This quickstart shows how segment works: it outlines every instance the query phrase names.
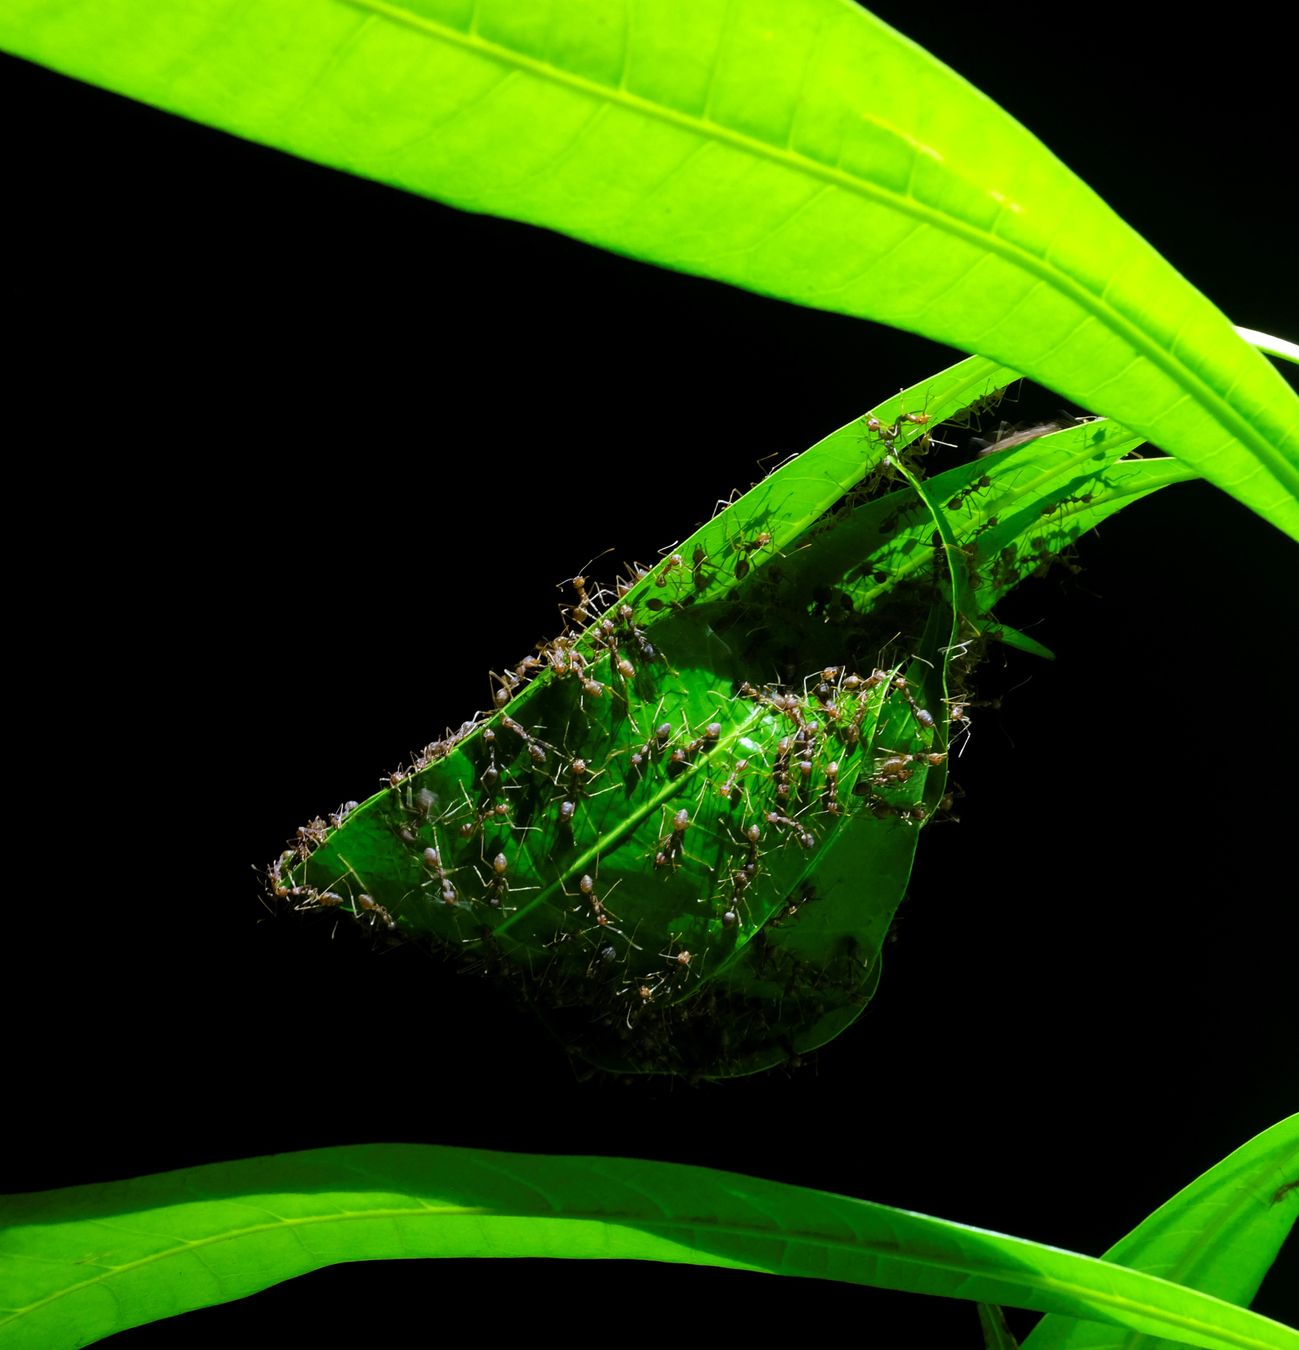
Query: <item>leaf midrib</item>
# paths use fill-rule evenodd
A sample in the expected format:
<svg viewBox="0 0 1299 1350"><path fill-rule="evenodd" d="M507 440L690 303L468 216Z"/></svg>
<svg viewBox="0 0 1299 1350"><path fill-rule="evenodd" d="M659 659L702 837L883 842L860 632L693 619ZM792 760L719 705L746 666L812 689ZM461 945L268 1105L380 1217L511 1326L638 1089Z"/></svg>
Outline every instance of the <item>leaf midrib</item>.
<svg viewBox="0 0 1299 1350"><path fill-rule="evenodd" d="M557 892L563 892L563 882L578 877L629 840L652 815L684 790L718 753L728 751L762 721L763 709L755 707L744 720L735 724L719 737L708 753L687 764L683 771L671 777L645 801L621 814L615 826L599 834L583 852L568 863L558 877L529 902L500 924L495 930L497 937L551 901ZM541 679L554 678L546 671Z"/></svg>
<svg viewBox="0 0 1299 1350"><path fill-rule="evenodd" d="M997 235L973 226L964 221L787 148L779 147L698 115L688 114L566 70L489 41L472 31L462 31L384 0L338 0L487 59L606 102L612 102L648 118L720 141L754 156L821 180L865 199L876 201L931 227L997 255L1045 283L1066 292L1079 306L1139 350L1216 421L1244 444L1285 483L1297 477L1286 456L1274 454L1270 443L1190 367L1172 356L1166 348L1151 341L1145 330L1119 311L1101 303L1102 297L1059 267ZM945 163L944 155L865 112L861 117L909 144L916 154L927 154Z"/></svg>

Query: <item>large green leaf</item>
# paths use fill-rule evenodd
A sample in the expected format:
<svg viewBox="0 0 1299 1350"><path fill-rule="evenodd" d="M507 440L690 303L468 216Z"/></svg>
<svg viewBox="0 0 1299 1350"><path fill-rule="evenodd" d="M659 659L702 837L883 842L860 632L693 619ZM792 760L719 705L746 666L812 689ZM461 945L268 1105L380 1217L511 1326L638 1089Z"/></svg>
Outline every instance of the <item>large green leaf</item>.
<svg viewBox="0 0 1299 1350"><path fill-rule="evenodd" d="M272 1284L336 1262L385 1258L495 1256L644 1259L796 1275L1048 1310L1221 1350L1297 1350L1299 1333L1227 1303L1139 1272L1029 1242L846 1197L696 1167L610 1158L545 1157L416 1145L370 1145L288 1154L0 1200L0 1345L56 1349L81 1345L131 1326L247 1295Z"/></svg>
<svg viewBox="0 0 1299 1350"><path fill-rule="evenodd" d="M124 0L8 0L0 14L0 44L52 67L249 138L467 208L542 224L626 254L813 306L885 321L1012 365L1086 406L1120 419L1299 538L1299 402L1264 359L1235 335L1226 319L1022 127L916 45L844 0L705 0L687 7L663 0L622 8L595 0L461 4L443 0L288 0L273 6L233 6L221 0L143 7Z"/></svg>
<svg viewBox="0 0 1299 1350"><path fill-rule="evenodd" d="M1103 1260L1154 1274L1244 1307L1249 1305L1299 1216L1299 1115L1292 1115L1254 1138L1180 1191L1104 1254ZM1024 1350L1158 1350L1169 1343L1164 1338L1047 1316L1024 1343Z"/></svg>

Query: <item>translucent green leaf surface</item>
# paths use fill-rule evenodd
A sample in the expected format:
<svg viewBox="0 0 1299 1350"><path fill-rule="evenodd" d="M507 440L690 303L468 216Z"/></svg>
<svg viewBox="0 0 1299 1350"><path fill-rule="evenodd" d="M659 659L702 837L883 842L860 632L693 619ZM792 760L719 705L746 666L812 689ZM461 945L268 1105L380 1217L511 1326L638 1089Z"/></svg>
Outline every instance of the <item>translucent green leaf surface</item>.
<svg viewBox="0 0 1299 1350"><path fill-rule="evenodd" d="M1299 1334L1227 1303L1139 1272L1010 1237L840 1196L688 1166L605 1158L543 1157L416 1145L374 1145L313 1151L209 1166L121 1182L9 1197L0 1202L0 1344L53 1350L82 1345L131 1326L247 1295L274 1283L336 1262L386 1258L529 1256L658 1260L827 1279L1061 1312L1214 1349L1296 1350Z"/></svg>
<svg viewBox="0 0 1299 1350"><path fill-rule="evenodd" d="M1183 1189L1105 1253L1103 1260L1154 1274L1244 1307L1249 1305L1299 1216L1299 1115L1293 1115L1260 1134ZM1157 1350L1170 1344L1162 1337L1047 1316L1024 1343L1025 1350Z"/></svg>
<svg viewBox="0 0 1299 1350"><path fill-rule="evenodd" d="M1022 127L917 46L846 0L707 0L686 7L663 0L617 8L601 1L294 0L268 7L193 0L183 6L142 7L125 0L9 0L0 16L0 42L14 53L251 139L474 210L545 225L622 253L801 303L887 322L1014 366L1085 406L1123 421L1299 538L1299 400L1223 316Z"/></svg>

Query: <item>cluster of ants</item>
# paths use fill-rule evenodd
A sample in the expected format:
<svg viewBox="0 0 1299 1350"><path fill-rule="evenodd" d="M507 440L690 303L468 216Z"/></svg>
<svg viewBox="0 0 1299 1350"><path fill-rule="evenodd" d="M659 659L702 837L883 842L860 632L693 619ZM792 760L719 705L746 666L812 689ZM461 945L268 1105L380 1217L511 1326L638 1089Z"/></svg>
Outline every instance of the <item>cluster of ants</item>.
<svg viewBox="0 0 1299 1350"><path fill-rule="evenodd" d="M739 850L731 864L710 869L714 877L705 899L719 926L713 940L752 931L771 916L765 907L751 924L750 898L761 875L772 868L771 845L791 845L805 853L818 845L817 820L838 821L852 796L875 813L918 822L926 816L919 799L889 800L891 790L903 788L919 768L940 766L946 753L915 746L900 750L871 749L875 722L886 699L904 703L922 740L933 734L936 720L918 701L905 675L877 669L863 676L838 666L819 671L802 695L778 686L739 685L737 695L762 710L767 750L751 747L758 729L751 717L744 720L747 747L740 758L727 758L702 775L694 804L664 808L664 824L653 843L646 872L675 872L685 862L692 829L716 820ZM502 795L509 786L514 760L541 771L534 780L560 828L571 826L588 783L606 771L615 756L625 756L629 777L644 775L657 764L667 778L703 764L719 745L732 743L719 720L678 730L664 720L610 753L598 771L585 758L569 755L504 711L479 737L475 779L482 796L477 806L466 793L445 812L429 787L398 796L397 832L419 859L426 879L418 885L448 906L470 911L482 904L505 915L519 889L511 882L513 850L499 839L487 842L491 826L521 829ZM572 949L561 946L575 935L595 955L585 962L586 976L622 973L616 991L632 1024L647 1005L675 994L700 973L708 948L693 952L677 935L658 956L631 957L646 950L615 910L594 869L578 874L575 893L557 883L578 923L567 921L543 944L561 957ZM499 737L508 731L517 741L509 758L498 755ZM840 767L860 747L867 749L866 768ZM724 823L737 807L746 821L735 833ZM478 839L477 857L467 858L462 845ZM518 816L531 821L536 809L524 807ZM767 809L754 807L757 796L767 797ZM546 766L553 757L559 765L553 775Z"/></svg>
<svg viewBox="0 0 1299 1350"><path fill-rule="evenodd" d="M315 849L324 843L330 832L337 830L358 805L357 801L348 801L324 818L317 817L297 830L293 847L283 851L267 870L267 882L271 895L278 901L291 904L296 910L339 909L358 917L368 913L372 923L381 922L387 930L396 930L396 924L390 912L363 889L353 892L345 886L346 894L334 889L342 880L320 889L304 880L293 881L291 870L305 863Z"/></svg>
<svg viewBox="0 0 1299 1350"><path fill-rule="evenodd" d="M478 778L486 798L476 809L465 799L451 814L470 808L471 817L457 823L456 836L463 841L482 834L487 826L508 823L509 805L495 795L503 777L495 753L496 726L483 724L495 715L497 725L520 739L534 768L544 771L556 748L503 710L531 677L544 669L557 681L575 680L584 698L602 699L612 682L620 683L623 696L638 670L632 658L648 665L659 655L636 622L630 605L622 604L613 618L606 614L584 644L581 632L611 599L619 599L647 572L635 567L633 581L619 581L616 594L588 590L585 576L572 578L577 601L565 609L565 631L496 679L492 709L475 715L414 755L410 763L391 772L384 781L395 795L401 816L394 831L421 859L442 903L452 908L470 902L470 897L455 881L437 840L425 846L418 833L423 825L434 821L436 798L430 789L408 790L410 781L449 755L477 730L488 759ZM327 818L316 818L298 830L292 844L266 871L270 895L299 909L343 909L395 928L391 913L361 889L352 898L334 889L340 882L321 888L293 877L358 804L352 801ZM502 848L493 853L480 889L489 906L501 908L508 889L509 857ZM565 765L570 790L558 804L558 819L571 824L585 785L586 763L575 755ZM597 678L596 664L602 652L609 654L609 673L604 679Z"/></svg>
<svg viewBox="0 0 1299 1350"><path fill-rule="evenodd" d="M486 724L476 719L423 751L411 769L389 776L396 812L392 827L417 860L421 879L411 890L426 893L447 908L477 913L480 905L506 915L511 896L524 889L512 882L514 848L500 832L528 832L538 809L533 801L518 821L507 793L537 786L558 827L571 829L593 782L622 754L631 776L641 777L657 766L670 778L702 763L722 740L721 721L679 729L664 720L608 756L597 771L585 756L557 747L538 727L528 728L507 706L536 671L549 670L552 684L572 683L580 705L614 695L629 703L638 668L662 660L625 597L632 583L622 583L615 594L589 590L584 576L573 579L576 602L567 609L571 623L589 625L581 635L568 629L496 681L495 712ZM766 838L808 850L817 846L816 818L836 821L845 814L849 791L877 815L920 821L927 815L919 800L896 802L897 794L920 768L940 766L946 752L915 748L881 751L870 770L841 774L840 760L862 742L872 694L904 700L919 731L933 733L936 719L918 703L907 677L877 668L864 676L840 667L826 667L801 695L777 686L739 685L738 696L784 718L788 734L778 735L765 758L765 773L756 773L752 750L705 777L700 799L714 789L726 810L742 800L749 811L750 789L765 777L770 781L771 804L740 830L740 857L719 876L720 931L742 930L747 901L762 869L760 842ZM301 908L341 908L392 929L393 915L360 885L317 888L290 879L289 870L323 842L356 803L350 803L327 821L313 821L299 832L298 846L273 863L270 879L272 894ZM412 792L410 777L457 746L477 729L475 783L480 795L477 805L466 790L444 811L428 785ZM650 872L680 868L693 819L690 807L678 806L654 843ZM696 957L683 947L663 954L668 966L624 989L643 1004L655 1000L695 970ZM636 945L583 872L576 907L590 928L624 939L623 965ZM616 962L619 952L604 939L596 946L600 965ZM514 766L522 748L523 765L536 771L521 781ZM508 755L497 754L502 733L513 737ZM476 858L464 846L477 840Z"/></svg>
<svg viewBox="0 0 1299 1350"><path fill-rule="evenodd" d="M793 723L793 731L777 740L773 769L776 809L767 813L767 823L787 830L803 848L815 847L816 837L801 819L809 807L835 820L844 814L843 783L851 780L850 794L863 800L873 814L923 822L929 814L919 799L899 804L884 793L907 784L918 769L943 765L948 752L929 748L938 724L934 716L918 702L907 677L897 672L875 668L867 676L836 666L823 669L813 683L810 697L774 686L760 689L746 682L738 690L739 695L783 716ZM874 738L887 699L900 698L908 708L921 742L903 751L876 746L873 766L869 772L844 772L841 760ZM823 781L816 792L817 749L825 745L819 766ZM802 802L801 812L794 813L794 803Z"/></svg>
<svg viewBox="0 0 1299 1350"><path fill-rule="evenodd" d="M710 776L726 806L742 799L747 815L755 815L748 788L765 778L768 804L731 836L740 853L728 867L716 868L710 903L719 908L721 937L760 930L764 925L790 917L800 907L797 901L772 910L769 904L755 923L748 903L761 874L772 869L773 858L763 842L790 845L805 853L818 847L817 821L824 817L834 822L845 813L844 788L877 817L892 816L915 823L928 818L929 812L914 789L898 794L919 770L938 767L946 761L947 750L929 748L937 721L917 700L909 680L898 672L876 669L863 676L839 667L827 667L816 676L810 696L777 686L760 688L743 682L736 693L780 720L757 779L753 751ZM897 699L906 705L916 732L908 749L891 750L869 745L887 699ZM698 956L676 953L667 971L624 986L618 993L643 1008L667 990L675 990ZM673 864L694 821L684 808L673 816L670 829L659 842L655 867ZM635 1022L637 1007L625 1013L630 1025ZM788 888L776 876L773 893ZM607 946L604 958L613 961L617 952ZM859 747L870 753L851 762ZM952 711L961 719L965 709L956 705ZM872 711L875 717L868 729L864 724Z"/></svg>
<svg viewBox="0 0 1299 1350"><path fill-rule="evenodd" d="M1080 571L1067 533L1061 539L1061 532L1069 531L1068 517L1089 507L1095 498L1093 489L1065 495L1040 509L1044 529L1052 530L1057 537L1048 538L1045 534L1017 540L990 554L981 539L1001 523L996 515L989 516L980 523L962 549L969 564L971 585L978 589L986 587L997 593L1009 590L1026 576L1042 577L1062 566L1076 576ZM994 481L986 472L958 491L945 503L946 509L953 512L965 509L967 502L988 490ZM986 454L1021 443L1026 437L1016 435L1005 438L1004 443L979 453ZM1058 429L1063 424L1051 423L1030 429L1034 437Z"/></svg>
<svg viewBox="0 0 1299 1350"><path fill-rule="evenodd" d="M818 850L847 817L868 815L914 826L933 816L929 771L942 768L952 748L916 684L897 669L825 666L797 689L746 682L713 689L716 716L685 713L686 694L650 632L653 616L707 599L726 568L743 583L764 551L781 556L769 529L741 538L684 548L607 589L576 575L560 634L493 679L491 707L431 744L385 780L391 792L376 804L375 825L398 836L405 860L385 882L368 885L324 844L358 804L309 822L267 873L272 895L296 908L343 911L388 930L426 931L518 984L522 954L555 1007L584 1007L626 1035L662 1024L669 1009L698 1009L709 1002L701 978L746 957L762 982L784 981L779 931L817 892L806 880ZM929 448L928 413L903 412L890 422L864 418L865 430L901 462ZM649 934L628 893L614 894L628 881L635 887L667 887L654 903L662 917ZM944 504L960 512L993 481L982 473ZM967 730L969 699L947 699L945 727ZM789 968L789 997L816 973L800 957ZM837 978L847 996L860 987L860 960ZM1089 504L1090 493L1048 507L1043 516ZM319 852L317 882L341 871L328 885L310 884L306 865ZM1043 539L1030 541L1031 557L1051 553ZM608 791L621 794L596 811L593 801ZM1006 576L1024 565L1019 557L1004 562ZM416 778L446 760L446 773ZM616 854L617 881L606 879Z"/></svg>
<svg viewBox="0 0 1299 1350"><path fill-rule="evenodd" d="M678 803L664 806L661 826L646 844L646 876L675 874L697 857L687 849L700 827L730 860L689 870L712 875L702 900L712 918L698 934L671 933L659 955L622 921L598 879L598 863L561 871L536 908L552 916L557 907L577 916L541 942L573 968L564 940L575 934L594 955L585 964L585 977L609 972L629 1029L648 1005L670 1001L700 973L714 943L750 937L784 907L754 900L759 879L777 867L771 848L791 847L791 873L842 818L858 809L916 824L926 819L922 771L943 765L947 751L931 747L938 721L897 671L825 667L800 694L780 686L743 683L728 696L757 705L768 725L755 749L751 717L743 753L736 755L719 719L677 726L657 714L637 731L638 713L661 683L651 673L668 665L640 615L683 605L706 591L721 564L699 549L668 554L654 569L638 568L610 592L576 575L562 633L494 679L491 708L422 750L409 766L389 774L388 825L408 849L410 884L379 903L352 870L319 889L300 879L305 863L356 804L306 826L269 872L272 894L298 908L342 909L391 930L422 899L422 918L440 932L435 912L453 912L458 943L490 948L493 936L513 924L523 945L539 941L535 921L518 916L518 895L538 890L538 868L575 849L575 834L589 800L603 791L632 792L639 783L661 792L680 777ZM472 784L458 769L445 803L426 781L416 790L412 779L459 748L472 772ZM893 750L878 743L884 704L904 705L913 726ZM773 547L770 531L729 544L735 578L745 578L758 551ZM892 447L906 425L925 426L927 413L903 413L889 426L868 420L867 429ZM557 706L554 694L534 703L532 691L558 690L569 724L537 721ZM621 709L621 716L593 715L600 707ZM598 790L591 785L607 773L613 781ZM535 830L543 835L534 848L525 837ZM949 712L954 722L965 716L959 704ZM464 918L479 936L465 938ZM785 883L772 876L773 895Z"/></svg>

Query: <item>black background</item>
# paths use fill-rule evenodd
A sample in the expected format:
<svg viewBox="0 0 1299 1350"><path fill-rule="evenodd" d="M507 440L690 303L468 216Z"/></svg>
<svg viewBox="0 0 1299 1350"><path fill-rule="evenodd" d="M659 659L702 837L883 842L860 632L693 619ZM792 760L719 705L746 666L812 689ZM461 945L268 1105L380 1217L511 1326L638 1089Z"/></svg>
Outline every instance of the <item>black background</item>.
<svg viewBox="0 0 1299 1350"><path fill-rule="evenodd" d="M557 629L563 581L590 561L651 560L761 469L958 356L919 338L660 272L533 229L452 211L173 119L19 62L4 62L12 463L11 523L29 536L12 566L16 740L17 855L6 925L7 1122L1 1191L73 1184L315 1145L394 1140L695 1162L835 1190L1098 1254L1180 1186L1299 1103L1295 1015L1293 545L1213 488L1185 485L1126 511L1082 546L1083 576L1024 586L1005 613L1059 653L1055 664L995 655L970 744L956 767L961 822L927 830L878 996L858 1026L799 1070L721 1085L581 1080L553 1044L491 989L411 949L382 953L367 932L270 914L254 874L304 819L375 790L381 775L487 700L487 676ZM1281 84L1252 74L1265 43L1247 22L1137 41L1120 7L1053 35L1014 10L876 7L1023 120L1237 322L1295 337L1292 229L1277 183ZM809 1311L915 1339L977 1344L969 1306L856 1289L648 1265L408 1262L338 1268L120 1339L123 1344L208 1343L282 1316L305 1338L390 1344L464 1306L503 1336L558 1320L580 1342L647 1330L671 1339L724 1317L730 1333L806 1332ZM1294 1280L1276 1267L1256 1307L1299 1322Z"/></svg>

